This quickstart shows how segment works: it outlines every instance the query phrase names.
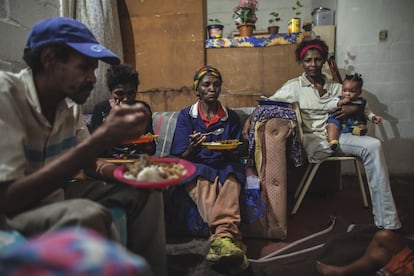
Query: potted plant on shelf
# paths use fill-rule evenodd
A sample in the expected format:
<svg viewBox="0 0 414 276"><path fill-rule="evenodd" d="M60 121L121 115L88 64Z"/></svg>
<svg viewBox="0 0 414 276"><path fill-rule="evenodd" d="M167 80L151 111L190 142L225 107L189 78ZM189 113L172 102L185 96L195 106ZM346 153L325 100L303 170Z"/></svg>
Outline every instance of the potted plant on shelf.
<svg viewBox="0 0 414 276"><path fill-rule="evenodd" d="M233 9L233 18L241 36L251 36L255 27L255 22L257 21L256 12L257 0L239 0L239 5Z"/></svg>
<svg viewBox="0 0 414 276"><path fill-rule="evenodd" d="M224 27L219 19L215 18L216 19L208 19L209 23L207 26L208 35L210 39L222 38L223 30Z"/></svg>
<svg viewBox="0 0 414 276"><path fill-rule="evenodd" d="M268 28L268 33L271 34L277 34L279 30L279 26L276 25L276 22L280 21L279 13L278 13L274 11L269 14L271 17L268 21L270 25Z"/></svg>
<svg viewBox="0 0 414 276"><path fill-rule="evenodd" d="M297 0L292 8L293 11L295 11L295 17L291 18L288 22L288 31L289 33L293 33L300 32L301 26L301 18L299 17L301 14L301 9L303 6L303 4L298 0Z"/></svg>

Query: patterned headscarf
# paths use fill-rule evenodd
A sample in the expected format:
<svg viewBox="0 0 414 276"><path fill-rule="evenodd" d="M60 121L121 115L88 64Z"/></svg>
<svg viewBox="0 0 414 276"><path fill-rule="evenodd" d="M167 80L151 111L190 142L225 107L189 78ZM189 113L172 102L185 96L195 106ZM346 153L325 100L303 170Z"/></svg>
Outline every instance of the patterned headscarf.
<svg viewBox="0 0 414 276"><path fill-rule="evenodd" d="M203 76L204 76L207 74L209 74L218 78L222 81L222 77L220 71L215 68L211 66L207 65L206 65L204 66L203 66L196 71L194 75L193 86L193 90L196 91L197 91L199 84L199 83Z"/></svg>

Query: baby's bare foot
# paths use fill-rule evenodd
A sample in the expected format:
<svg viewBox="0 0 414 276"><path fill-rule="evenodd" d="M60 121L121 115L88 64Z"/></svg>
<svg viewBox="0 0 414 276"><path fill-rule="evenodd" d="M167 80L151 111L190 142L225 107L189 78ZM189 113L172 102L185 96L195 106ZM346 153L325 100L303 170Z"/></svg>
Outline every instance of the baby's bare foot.
<svg viewBox="0 0 414 276"><path fill-rule="evenodd" d="M342 267L335 266L331 265L328 265L318 261L316 265L317 270L321 275L330 276L344 276L346 275L342 268Z"/></svg>

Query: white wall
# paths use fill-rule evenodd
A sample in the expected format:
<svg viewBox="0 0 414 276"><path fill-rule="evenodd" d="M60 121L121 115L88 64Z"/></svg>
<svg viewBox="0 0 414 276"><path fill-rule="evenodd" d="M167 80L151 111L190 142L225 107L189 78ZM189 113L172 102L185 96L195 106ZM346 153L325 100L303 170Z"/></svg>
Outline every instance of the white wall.
<svg viewBox="0 0 414 276"><path fill-rule="evenodd" d="M18 71L25 66L24 62L22 58L27 36L30 29L34 23L43 18L56 16L59 15L60 4L58 0L37 0L33 1L21 0L0 0L0 32L1 36L0 47L0 70L10 70L15 72Z"/></svg>
<svg viewBox="0 0 414 276"><path fill-rule="evenodd" d="M375 126L371 124L369 134L377 137L383 141L383 145L390 173L396 175L413 174L414 154L414 94L412 90L414 86L414 18L412 14L414 10L414 0L300 0L305 6L302 12L302 21L311 21L311 13L314 8L324 6L336 11L337 32L336 37L336 58L341 74L357 72L362 74L364 79L364 95L369 101L372 109L383 117L383 123ZM282 18L280 32L287 32L287 20L294 15L291 8L295 0L259 0L257 30L265 30L267 26L268 14L271 10L276 10L280 13ZM238 0L207 0L207 18L220 18L225 26L224 34L229 35L236 29L231 17L233 7L237 5ZM379 42L379 30L388 30L388 40ZM344 166L344 172L352 172L348 166Z"/></svg>
<svg viewBox="0 0 414 276"><path fill-rule="evenodd" d="M338 66L341 70L342 74L353 71L363 74L364 83L364 96L368 98L373 110L384 118L383 123L376 126L370 126L370 135L374 135L382 140L390 174L412 174L414 161L414 130L413 126L414 116L414 95L413 91L414 83L414 33L413 29L414 21L412 14L414 10L414 0L338 0L337 23L337 41L336 54ZM388 30L388 38L385 42L379 40L379 30Z"/></svg>

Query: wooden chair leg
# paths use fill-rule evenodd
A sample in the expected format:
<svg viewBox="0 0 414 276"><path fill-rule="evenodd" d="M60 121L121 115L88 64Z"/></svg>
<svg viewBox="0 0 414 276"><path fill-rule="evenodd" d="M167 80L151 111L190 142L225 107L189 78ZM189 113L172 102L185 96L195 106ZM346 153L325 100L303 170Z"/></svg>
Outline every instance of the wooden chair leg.
<svg viewBox="0 0 414 276"><path fill-rule="evenodd" d="M364 207L368 207L368 202L366 193L364 183L362 176L362 171L360 167L359 160L355 159L354 158L354 162L356 171L358 178L359 183L362 196L363 202Z"/></svg>
<svg viewBox="0 0 414 276"><path fill-rule="evenodd" d="M304 186L301 191L299 195L299 196L295 202L294 206L291 212L292 215L296 214L296 213L300 206L304 197L304 196L309 188L316 173L321 163L312 163L308 166L311 167L310 170L309 176L307 176L305 182Z"/></svg>
<svg viewBox="0 0 414 276"><path fill-rule="evenodd" d="M300 183L297 188L295 192L294 198L297 199L297 198L305 183L305 182L308 178L310 173L313 166L312 165L314 164L310 163L307 167L305 172L301 179Z"/></svg>

